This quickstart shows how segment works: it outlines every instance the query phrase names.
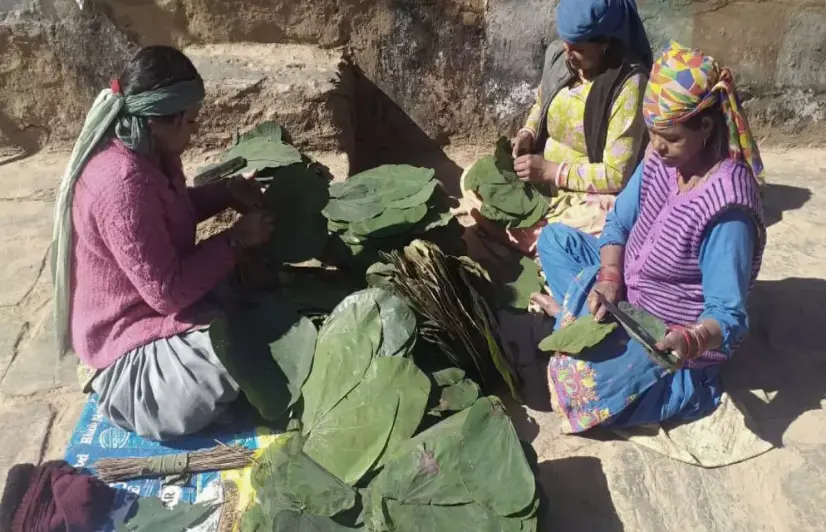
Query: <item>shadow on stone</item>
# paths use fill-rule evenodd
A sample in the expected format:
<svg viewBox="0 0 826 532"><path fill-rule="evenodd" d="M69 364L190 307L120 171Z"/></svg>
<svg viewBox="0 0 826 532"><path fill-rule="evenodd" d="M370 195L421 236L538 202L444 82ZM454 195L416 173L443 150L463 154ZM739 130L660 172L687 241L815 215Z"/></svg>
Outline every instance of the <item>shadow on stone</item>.
<svg viewBox="0 0 826 532"><path fill-rule="evenodd" d="M582 531L623 532L624 528L613 503L601 460L594 457L572 457L564 459L546 461L539 464L539 480L543 495L539 526L539 531Z"/></svg>
<svg viewBox="0 0 826 532"><path fill-rule="evenodd" d="M767 184L763 190L764 214L766 226L769 227L782 221L784 212L799 209L812 198L812 192L808 189L785 185L771 184Z"/></svg>
<svg viewBox="0 0 826 532"><path fill-rule="evenodd" d="M351 160L351 173L355 173L386 164L407 164L435 169L437 176L452 196L460 196L459 183L463 170L442 151L442 146L446 144L446 139L433 139L395 102L369 79L365 75L359 68L355 66L354 71L356 82L356 130L355 151Z"/></svg>
<svg viewBox="0 0 826 532"><path fill-rule="evenodd" d="M778 281L759 281L753 293L750 305L751 333L724 371L724 386L735 400L742 403L754 420L750 429L766 440L779 447L783 446L784 435L793 422L808 411L820 410L826 397L826 330L824 326L826 315L826 281L818 279L791 278ZM768 394L769 402L760 400L748 390L763 390Z"/></svg>

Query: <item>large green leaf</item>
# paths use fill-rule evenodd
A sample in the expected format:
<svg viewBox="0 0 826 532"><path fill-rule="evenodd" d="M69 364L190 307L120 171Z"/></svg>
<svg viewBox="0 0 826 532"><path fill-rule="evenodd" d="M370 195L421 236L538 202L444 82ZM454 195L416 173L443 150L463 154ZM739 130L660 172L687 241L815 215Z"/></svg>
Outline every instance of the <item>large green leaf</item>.
<svg viewBox="0 0 826 532"><path fill-rule="evenodd" d="M581 353L585 350L598 344L617 328L617 323L612 321L598 322L590 315L584 315L569 325L561 327L552 334L540 342L539 347L544 352L559 352L571 355L576 355Z"/></svg>
<svg viewBox="0 0 826 532"><path fill-rule="evenodd" d="M304 395L304 407L301 420L305 434L313 430L323 417L362 381L373 357L380 347L382 326L378 305L371 299L361 299L357 301L348 297L335 309L319 332L313 367L302 391Z"/></svg>
<svg viewBox="0 0 826 532"><path fill-rule="evenodd" d="M207 504L191 504L181 501L172 508L168 508L161 499L153 497L141 497L134 502L128 520L117 529L123 532L153 532L161 530L170 531L179 530L183 531L193 529L197 527L204 526L211 516L220 511L215 505ZM44 525L35 527L41 529L48 528ZM59 529L64 527L47 527L53 529Z"/></svg>
<svg viewBox="0 0 826 532"><path fill-rule="evenodd" d="M495 155L482 158L470 168L465 178L465 187L477 193L483 202L480 212L487 219L498 222L507 227L512 228L533 226L547 214L549 207L546 199L532 185L519 181L513 169L513 159L508 147L511 143L505 138L501 138L497 144Z"/></svg>
<svg viewBox="0 0 826 532"><path fill-rule="evenodd" d="M302 162L301 153L294 146L281 142L276 142L264 136L260 136L241 141L223 155L222 160L226 161L238 157L242 157L247 160L247 165L243 171L247 172L287 166Z"/></svg>
<svg viewBox="0 0 826 532"><path fill-rule="evenodd" d="M344 532L351 531L356 529L339 524L334 520L328 517L319 516L288 510L282 510L275 515L272 528L272 532Z"/></svg>
<svg viewBox="0 0 826 532"><path fill-rule="evenodd" d="M484 202L479 210L482 216L488 220L498 222L503 226L509 228L513 228L517 226L521 223L521 219L516 216L497 209L492 203Z"/></svg>
<svg viewBox="0 0 826 532"><path fill-rule="evenodd" d="M405 504L436 504L443 505L468 503L474 501L461 479L458 462L462 439L462 428L468 412L462 412L443 421L402 444L395 452L387 454L392 458L385 462L385 467L369 486L373 503L382 498L394 499Z"/></svg>
<svg viewBox="0 0 826 532"><path fill-rule="evenodd" d="M386 500L387 512L392 530L398 532L442 531L459 532L501 532L499 519L477 504L468 504L448 506L432 505L410 505L391 500Z"/></svg>
<svg viewBox="0 0 826 532"><path fill-rule="evenodd" d="M428 211L428 207L424 203L415 207L404 209L387 208L383 213L373 218L359 222L350 224L349 231L357 235L369 236L375 238L397 234L408 230L424 218Z"/></svg>
<svg viewBox="0 0 826 532"><path fill-rule="evenodd" d="M521 220L533 213L536 208L538 201L534 194L529 194L521 183L495 182L487 182L480 185L478 192L484 203L489 203L497 209L507 213Z"/></svg>
<svg viewBox="0 0 826 532"><path fill-rule="evenodd" d="M283 130L280 125L272 121L268 121L260 124L248 132L242 135L239 135L235 143L237 145L238 143L258 137L263 137L274 142L283 142Z"/></svg>
<svg viewBox="0 0 826 532"><path fill-rule="evenodd" d="M396 450L388 454L388 460L392 460L417 451L420 447L432 448L435 442L439 440L453 438L456 434L460 434L471 409L467 409L453 415L417 434L412 438L401 443Z"/></svg>
<svg viewBox="0 0 826 532"><path fill-rule="evenodd" d="M296 433L290 432L279 437L265 449L257 459L256 463L251 472L251 485L256 490L257 498L265 503L265 507L261 509L262 513L269 516L269 520L272 520L272 510L289 509L300 510L301 504L286 482L288 469L291 458L301 452L301 439Z"/></svg>
<svg viewBox="0 0 826 532"><path fill-rule="evenodd" d="M417 330L416 317L409 305L401 298L386 290L378 288L372 288L362 292L367 296L372 297L379 307L382 325L382 341L378 356L389 356L406 355L414 347Z"/></svg>
<svg viewBox="0 0 826 532"><path fill-rule="evenodd" d="M510 307L527 311L531 301L531 295L542 291L543 285L540 275L540 268L533 258L520 256L518 261L513 258L501 261L502 264L497 264L498 270L496 290L497 302L500 307Z"/></svg>
<svg viewBox="0 0 826 532"><path fill-rule="evenodd" d="M301 438L295 433L288 433L277 438L259 457L251 475L251 483L261 504L256 506L249 517L245 516L244 522L245 530L272 530L273 524L277 522L277 515L284 510L312 517L317 516L330 517L335 516L354 508L356 501L356 492L320 466L306 455L301 449Z"/></svg>
<svg viewBox="0 0 826 532"><path fill-rule="evenodd" d="M350 179L360 183L373 180L387 183L391 183L396 186L417 185L417 190L433 179L435 175L435 170L424 168L419 168L408 165L384 165L360 173L353 176Z"/></svg>
<svg viewBox="0 0 826 532"><path fill-rule="evenodd" d="M385 450L397 416L399 404L399 392L388 388L382 380L393 367L380 362L401 362L407 359L393 357L375 359L363 381L339 403L320 418L310 431L305 442L304 451L323 467L348 484L354 485L371 469Z"/></svg>
<svg viewBox="0 0 826 532"><path fill-rule="evenodd" d="M494 156L495 165L504 178L511 182L515 182L519 179L514 168L515 161L513 155L513 147L511 142L507 137L503 136L497 140Z"/></svg>
<svg viewBox="0 0 826 532"><path fill-rule="evenodd" d="M301 394L301 388L307 378L313 360L317 333L314 325L306 318L300 316L292 306L270 297L263 297L247 303L229 316L214 321L210 327L210 338L216 354L228 371L238 383L250 402L264 418L273 421L280 419L289 407L297 401Z"/></svg>
<svg viewBox="0 0 826 532"><path fill-rule="evenodd" d="M271 532L272 528L272 524L268 518L266 512L261 504L253 504L244 511L241 522L240 528L241 532Z"/></svg>
<svg viewBox="0 0 826 532"><path fill-rule="evenodd" d="M377 359L373 362L378 366L386 365L392 369L384 371L385 387L395 391L399 399L399 407L397 417L383 454L383 458L393 454L398 447L411 438L420 424L427 408L428 401L431 391L431 381L410 359L395 357L391 359Z"/></svg>
<svg viewBox="0 0 826 532"><path fill-rule="evenodd" d="M343 198L332 198L322 213L327 219L335 221L350 223L362 222L378 216L385 211L386 205L376 199L372 198L353 201Z"/></svg>
<svg viewBox="0 0 826 532"><path fill-rule="evenodd" d="M412 195L405 198L393 201L387 207L398 209L403 209L415 207L419 205L427 203L429 199L433 196L435 190L438 185L438 181L433 180L425 184L419 191Z"/></svg>
<svg viewBox="0 0 826 532"><path fill-rule="evenodd" d="M462 429L462 447L459 459L459 467L463 483L475 500L498 515L505 516L516 514L534 502L536 491L536 482L513 426L500 401L494 397L479 399L471 408Z"/></svg>
<svg viewBox="0 0 826 532"><path fill-rule="evenodd" d="M527 228L535 226L538 223L547 215L550 209L549 204L542 195L536 194L537 200L535 209L524 218L517 223L511 228Z"/></svg>
<svg viewBox="0 0 826 532"><path fill-rule="evenodd" d="M274 229L267 247L271 259L277 263L294 262L303 262L320 255L327 241L327 221L321 213L328 201L328 180L316 173L298 164L276 170L273 179L267 188L264 199L264 205L275 217Z"/></svg>
<svg viewBox="0 0 826 532"><path fill-rule="evenodd" d="M295 497L301 504L304 512L319 516L331 517L352 508L356 502L356 494L355 490L340 480L302 452L290 458L287 468L286 482Z"/></svg>
<svg viewBox="0 0 826 532"><path fill-rule="evenodd" d="M332 198L350 201L356 201L367 198L371 195L371 187L367 184L359 184L348 179L344 181L338 181L331 184L330 189L330 197Z"/></svg>

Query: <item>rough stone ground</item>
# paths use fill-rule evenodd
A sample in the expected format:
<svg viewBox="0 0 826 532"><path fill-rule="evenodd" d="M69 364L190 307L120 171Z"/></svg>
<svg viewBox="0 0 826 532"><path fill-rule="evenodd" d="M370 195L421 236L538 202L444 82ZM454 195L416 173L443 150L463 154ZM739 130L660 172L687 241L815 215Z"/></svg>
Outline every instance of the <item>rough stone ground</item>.
<svg viewBox="0 0 826 532"><path fill-rule="evenodd" d="M519 422L523 437L531 441L539 454L542 484L549 498L548 513L553 530L602 531L811 531L826 530L826 351L823 325L826 314L826 219L826 191L821 181L826 174L826 152L813 150L766 151L769 186L765 196L770 225L768 250L752 307L752 337L728 369L726 382L730 390L765 389L773 398L769 404L755 404L761 423L757 429L781 448L742 464L716 470L705 470L675 462L629 443L559 435L554 414L529 410ZM29 158L0 165L0 245L5 257L0 270L4 282L0 289L0 483L13 463L60 458L83 404L71 359L58 364L51 348L49 280L45 260L50 237L53 195L67 157L66 153L42 152ZM462 149L437 157L454 168L466 166L485 150Z"/></svg>

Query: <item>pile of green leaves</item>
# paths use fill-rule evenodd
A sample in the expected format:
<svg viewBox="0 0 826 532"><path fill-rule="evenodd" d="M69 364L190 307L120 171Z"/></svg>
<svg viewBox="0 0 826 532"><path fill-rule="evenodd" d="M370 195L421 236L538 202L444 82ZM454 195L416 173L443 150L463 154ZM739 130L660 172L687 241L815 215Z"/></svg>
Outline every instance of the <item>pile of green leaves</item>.
<svg viewBox="0 0 826 532"><path fill-rule="evenodd" d="M494 290L486 271L469 258L446 255L437 245L418 239L402 250L386 254L387 264L375 264L368 271L368 282L388 288L408 302L420 319L420 337L437 346L442 356L446 358L445 365L462 369L485 390L491 391L503 382L516 397L517 376L512 359L499 337L497 320L493 312Z"/></svg>
<svg viewBox="0 0 826 532"><path fill-rule="evenodd" d="M403 440L387 453L378 473L352 486L326 468L307 452L307 442L299 432L291 433L269 447L259 459L251 477L259 501L244 513L241 532L311 530L324 531L362 530L371 532L408 531L494 530L534 532L537 528L538 496L535 477L511 422L497 398L488 397L473 401L469 407L411 438Z"/></svg>
<svg viewBox="0 0 826 532"><path fill-rule="evenodd" d="M347 297L331 314L319 332L313 368L302 390L304 399L301 420L304 453L347 484L354 485L365 475L380 464L382 457L414 434L425 413L431 390L430 379L408 358L417 340L416 316L403 300L381 289L368 289Z"/></svg>
<svg viewBox="0 0 826 532"><path fill-rule="evenodd" d="M476 193L482 201L481 213L485 218L508 228L525 228L533 226L545 217L549 209L548 200L533 185L519 180L514 168L511 142L505 137L501 137L496 144L495 155L481 158L469 169L464 181L465 189Z"/></svg>
<svg viewBox="0 0 826 532"><path fill-rule="evenodd" d="M447 193L436 179L434 170L418 168L406 165L386 165L357 174L342 182L335 183L330 186L330 199L323 213L328 221L328 228L332 234L331 253L333 262L362 272L379 258L379 252L401 248L415 238L426 238L455 247L461 228L451 213Z"/></svg>

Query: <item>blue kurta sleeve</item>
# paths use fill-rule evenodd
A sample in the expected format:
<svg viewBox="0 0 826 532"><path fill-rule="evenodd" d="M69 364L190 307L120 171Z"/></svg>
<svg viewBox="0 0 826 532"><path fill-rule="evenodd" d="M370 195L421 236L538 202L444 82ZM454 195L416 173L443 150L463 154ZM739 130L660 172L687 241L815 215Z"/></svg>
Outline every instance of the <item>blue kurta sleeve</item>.
<svg viewBox="0 0 826 532"><path fill-rule="evenodd" d="M701 245L699 263L702 275L702 284L705 301L704 311L699 320L714 318L722 328L723 342L719 352L730 354L732 349L745 335L748 329L747 299L752 267L756 230L754 223L748 214L740 210L732 209L720 217L708 231Z"/></svg>
<svg viewBox="0 0 826 532"><path fill-rule="evenodd" d="M614 207L607 215L606 222L599 240L599 247L601 248L606 245L625 245L639 214L640 202L640 195L644 162L641 162L616 200Z"/></svg>

